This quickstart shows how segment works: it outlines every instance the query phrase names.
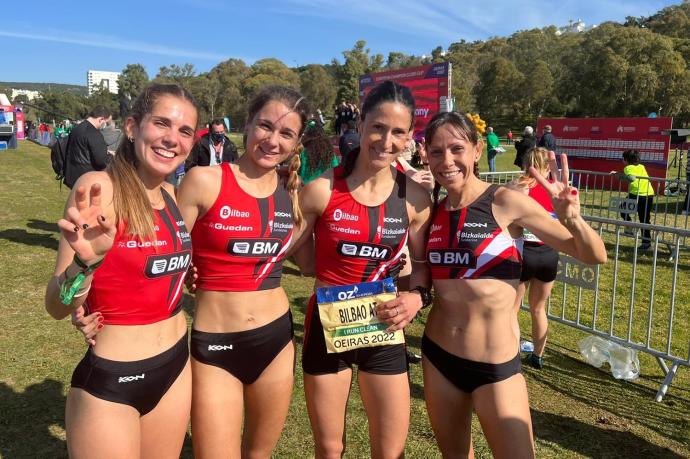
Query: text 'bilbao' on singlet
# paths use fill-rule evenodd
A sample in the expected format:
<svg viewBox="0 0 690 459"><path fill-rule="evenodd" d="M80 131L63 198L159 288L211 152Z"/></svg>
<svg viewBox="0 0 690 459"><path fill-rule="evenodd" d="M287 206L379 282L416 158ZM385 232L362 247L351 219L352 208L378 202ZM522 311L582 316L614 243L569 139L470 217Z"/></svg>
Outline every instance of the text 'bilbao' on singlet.
<svg viewBox="0 0 690 459"><path fill-rule="evenodd" d="M467 207L451 211L446 208L446 198L438 205L430 228L427 246L427 260L431 268L432 279L468 279L491 278L510 280L520 278L523 238L514 239L504 232L495 220L492 210L492 202L498 186L492 185Z"/></svg>
<svg viewBox="0 0 690 459"><path fill-rule="evenodd" d="M191 239L180 213L173 199L165 190L161 188L166 208L159 210L154 210L155 240L141 240L135 237L125 235L124 227L118 228L112 247L108 252L101 266L95 271L86 303L89 313L102 312L105 324L124 325L141 325L159 322L176 314L182 309L183 284L192 256L192 248Z"/></svg>
<svg viewBox="0 0 690 459"><path fill-rule="evenodd" d="M326 208L315 224L316 268L316 276L321 281L333 285L343 285L377 280L386 277L387 271L401 255L407 242L409 223L406 202L406 176L397 172L391 195L379 206L367 206L356 201L349 191L346 178L342 177L343 171L342 166L334 169L333 189Z"/></svg>
<svg viewBox="0 0 690 459"><path fill-rule="evenodd" d="M285 187L279 182L274 193L266 198L256 198L245 192L239 185L230 164L223 162L221 187L218 197L206 214L197 221L192 231L194 250L193 261L198 273L197 287L204 290L225 291L252 291L279 288L283 259L293 239L293 217L290 197Z"/></svg>
<svg viewBox="0 0 690 459"><path fill-rule="evenodd" d="M551 198L548 192L542 185L537 182L533 187L529 188L528 195L544 208L553 218L557 218L556 214L555 214ZM536 245L541 245L545 244L534 234L525 228L523 233L524 241ZM548 181L553 183L553 179Z"/></svg>

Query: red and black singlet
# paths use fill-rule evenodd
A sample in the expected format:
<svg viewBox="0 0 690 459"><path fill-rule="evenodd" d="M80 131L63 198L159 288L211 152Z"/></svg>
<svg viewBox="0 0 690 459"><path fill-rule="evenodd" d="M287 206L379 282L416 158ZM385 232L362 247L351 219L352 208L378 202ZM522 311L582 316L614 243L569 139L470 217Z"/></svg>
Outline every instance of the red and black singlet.
<svg viewBox="0 0 690 459"><path fill-rule="evenodd" d="M466 208L450 211L446 209L447 197L439 204L432 221L427 246L427 259L431 268L432 279L468 279L491 278L511 280L520 278L521 271L523 238L514 239L504 232L495 220L492 210L492 202L498 185L492 185Z"/></svg>
<svg viewBox="0 0 690 459"><path fill-rule="evenodd" d="M356 201L349 191L346 179L342 177L342 166L334 169L333 188L329 202L322 215L317 220L314 228L316 249L316 275L319 280L332 285L343 285L378 280L385 277L389 268L400 256L407 242L409 223L406 204L406 176L402 173L396 173L393 189L386 201L377 206L367 206Z"/></svg>
<svg viewBox="0 0 690 459"><path fill-rule="evenodd" d="M280 182L272 195L265 198L257 198L248 194L240 187L229 163L221 163L222 179L220 192L212 207L196 223L192 231L194 250L193 262L198 271L197 288L218 291L252 291L279 288L283 259L293 239L293 218L290 197L285 187Z"/></svg>
<svg viewBox="0 0 690 459"><path fill-rule="evenodd" d="M124 228L118 228L112 248L108 252L101 266L95 271L86 303L89 313L102 312L105 324L124 325L144 325L164 320L178 313L182 307L183 282L192 256L191 239L178 209L173 199L165 190L161 189L166 208L154 211L155 239L143 241L138 238L125 235Z"/></svg>
<svg viewBox="0 0 690 459"><path fill-rule="evenodd" d="M556 214L555 214L551 198L548 192L542 185L537 182L528 191L528 195L543 207L553 218L557 218ZM534 245L544 245L544 243L535 235L528 230L526 228L523 233L525 242ZM550 179L549 182L554 183Z"/></svg>

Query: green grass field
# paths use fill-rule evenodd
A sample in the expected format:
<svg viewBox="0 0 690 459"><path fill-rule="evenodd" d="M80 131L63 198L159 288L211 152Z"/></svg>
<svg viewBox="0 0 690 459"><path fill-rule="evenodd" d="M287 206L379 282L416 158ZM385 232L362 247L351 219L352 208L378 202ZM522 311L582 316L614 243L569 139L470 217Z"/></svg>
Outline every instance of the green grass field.
<svg viewBox="0 0 690 459"><path fill-rule="evenodd" d="M0 318L0 458L40 457L66 457L63 411L72 370L86 350L79 333L65 320L58 322L49 317L43 307L44 286L52 271L58 242L56 222L60 216L67 193L53 178L48 149L23 141L18 150L0 152L0 274L3 281L0 298L4 312ZM552 324L546 354L547 367L540 371L524 368L529 390L538 457L687 457L690 453L690 371L682 366L663 403L655 403L654 397L662 375L652 358L641 355L642 376L634 382L615 381L608 371L598 370L584 363L576 350L576 342L586 334L558 324ZM290 414L274 457L292 458L312 457L312 440L304 401L301 368L298 363ZM411 426L407 444L407 456L414 458L440 457L427 419L424 405L421 367L416 365L410 371L412 400ZM347 422L347 458L369 457L367 423L356 386L352 392ZM298 347L304 334L303 322L307 296L311 293L312 280L300 277L292 265L287 264L283 284L291 298ZM600 307L609 303L614 277L618 279L617 289L622 296L631 289L631 274L608 265L602 269L600 280ZM678 301L682 338L673 348L687 353L690 291L686 280ZM482 458L491 456L476 419L473 430L476 456ZM639 267L638 288L649 290L650 262L648 258ZM409 344L418 353L423 320L408 329ZM512 170L513 149L498 157L499 170ZM668 268L666 264L656 277L664 291L668 289ZM520 320L524 335L529 335L529 316L521 311ZM186 440L183 457L191 457L191 437ZM560 307L560 292L557 288L554 308ZM687 278L687 266L682 266L679 277ZM192 310L192 299L187 297L187 314ZM627 316L616 316L617 320L627 324ZM661 322L668 310L658 310ZM619 307L621 315L626 313L628 304ZM612 249L612 239L606 235L608 247ZM591 303L586 290L583 303ZM482 158L481 170L486 170L486 160ZM640 330L634 325L634 338Z"/></svg>

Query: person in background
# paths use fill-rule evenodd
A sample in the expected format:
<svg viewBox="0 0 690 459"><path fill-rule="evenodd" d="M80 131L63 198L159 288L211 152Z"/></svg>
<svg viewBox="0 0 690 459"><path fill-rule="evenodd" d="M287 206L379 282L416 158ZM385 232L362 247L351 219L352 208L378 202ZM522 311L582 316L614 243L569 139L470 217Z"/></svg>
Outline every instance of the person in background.
<svg viewBox="0 0 690 459"><path fill-rule="evenodd" d="M487 159L489 168L489 172L496 172L496 157L498 154L497 148L500 147L500 141L498 137L495 133L492 127L487 127Z"/></svg>
<svg viewBox="0 0 690 459"><path fill-rule="evenodd" d="M509 129L507 134L506 137L507 141L505 142L509 145L511 145L513 142L513 135L512 130Z"/></svg>
<svg viewBox="0 0 690 459"><path fill-rule="evenodd" d="M185 172L196 166L210 166L228 162L229 163L236 163L238 156L236 145L226 136L226 128L223 119L214 119L210 124L210 129L209 133L201 137L194 146L190 155L185 163Z"/></svg>
<svg viewBox="0 0 690 459"><path fill-rule="evenodd" d="M350 152L359 147L360 140L359 135L355 128L355 124L352 120L345 121L345 131L339 140L339 149L341 158L341 162L344 162Z"/></svg>
<svg viewBox="0 0 690 459"><path fill-rule="evenodd" d="M102 132L106 125L112 118L110 110L103 106L96 106L91 110L86 119L74 128L69 137L67 148L64 183L67 187L72 188L78 178L87 172L104 170L112 157L109 153Z"/></svg>
<svg viewBox="0 0 690 459"><path fill-rule="evenodd" d="M557 152L557 144L556 139L552 132L552 127L549 125L545 125L543 129L543 133L540 139L537 146L545 148L548 151L552 151Z"/></svg>
<svg viewBox="0 0 690 459"><path fill-rule="evenodd" d="M622 159L625 165L623 172L611 171L610 173L620 180L628 182L628 198L637 201L637 211L640 223L650 224L652 210L655 192L653 187L649 180L649 175L641 162L639 150L633 149L628 149L623 152ZM642 241L638 249L642 251L648 251L651 247L651 233L649 229L642 230ZM621 217L626 221L631 221L631 216L627 213L621 213Z"/></svg>
<svg viewBox="0 0 690 459"><path fill-rule="evenodd" d="M547 339L548 323L546 312L546 302L550 294L557 274L559 254L526 228L523 232L524 243L523 252L523 263L520 281L517 290L515 309L518 310L528 286L529 290L528 303L530 308L532 337L534 349L527 359L528 364L537 369L543 368L543 355ZM528 151L524 161L523 174L507 186L528 195L538 203L555 218L554 208L546 188L537 181L529 172L531 167L551 183L548 159L550 153L541 146Z"/></svg>
<svg viewBox="0 0 690 459"><path fill-rule="evenodd" d="M516 142L515 141L516 155L514 162L514 165L518 167L522 170L523 164L523 159L527 152L536 146L536 140L534 136L534 129L530 126L526 126L524 129L522 139Z"/></svg>
<svg viewBox="0 0 690 459"><path fill-rule="evenodd" d="M330 168L338 166L339 162L338 157L334 154L332 145L329 138L317 120L308 120L302 139L303 148L300 154L300 166L298 173L304 185L309 183Z"/></svg>
<svg viewBox="0 0 690 459"><path fill-rule="evenodd" d="M109 153L114 154L118 147L120 143L122 138L122 134L121 130L116 127L115 123L111 118L106 124L105 128L101 131Z"/></svg>

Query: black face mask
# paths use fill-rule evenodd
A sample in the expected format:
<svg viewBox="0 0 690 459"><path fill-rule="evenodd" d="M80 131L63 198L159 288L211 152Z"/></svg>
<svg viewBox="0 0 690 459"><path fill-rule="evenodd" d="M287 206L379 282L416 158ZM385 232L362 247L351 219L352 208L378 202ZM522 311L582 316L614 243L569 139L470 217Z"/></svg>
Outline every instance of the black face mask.
<svg viewBox="0 0 690 459"><path fill-rule="evenodd" d="M224 133L212 133L211 136L212 141L215 143L219 143L223 141L224 137Z"/></svg>

